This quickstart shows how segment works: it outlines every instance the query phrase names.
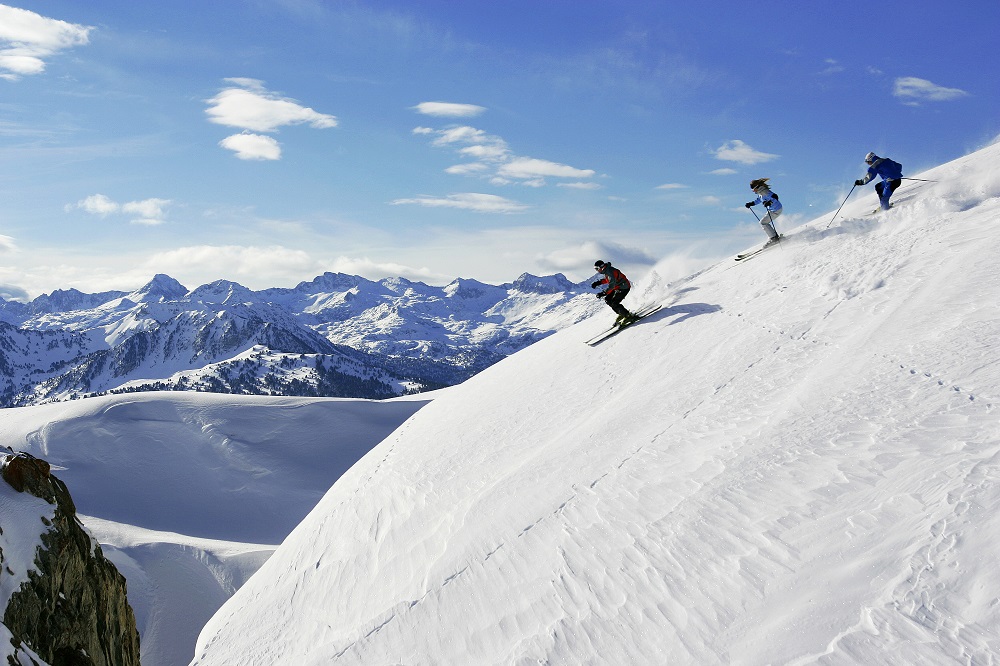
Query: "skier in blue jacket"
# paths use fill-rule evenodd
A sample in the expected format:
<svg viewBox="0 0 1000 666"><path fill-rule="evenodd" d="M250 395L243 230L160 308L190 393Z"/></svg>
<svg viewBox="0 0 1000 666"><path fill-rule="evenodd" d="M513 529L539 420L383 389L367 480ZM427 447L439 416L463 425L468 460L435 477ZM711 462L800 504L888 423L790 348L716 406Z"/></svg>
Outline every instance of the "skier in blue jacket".
<svg viewBox="0 0 1000 666"><path fill-rule="evenodd" d="M758 178L750 181L750 188L757 195L756 199L745 204L748 209L758 204L763 204L767 210L767 214L760 218L760 223L769 238L764 248L779 241L779 236L774 227L774 220L781 215L783 207L777 195L771 191L768 185L769 178Z"/></svg>
<svg viewBox="0 0 1000 666"><path fill-rule="evenodd" d="M880 200L881 211L890 209L889 199L894 191L900 186L902 177L902 165L888 158L881 158L871 151L865 157L865 161L869 168L864 178L855 181L855 186L863 186L879 175L883 180L876 184L875 188Z"/></svg>

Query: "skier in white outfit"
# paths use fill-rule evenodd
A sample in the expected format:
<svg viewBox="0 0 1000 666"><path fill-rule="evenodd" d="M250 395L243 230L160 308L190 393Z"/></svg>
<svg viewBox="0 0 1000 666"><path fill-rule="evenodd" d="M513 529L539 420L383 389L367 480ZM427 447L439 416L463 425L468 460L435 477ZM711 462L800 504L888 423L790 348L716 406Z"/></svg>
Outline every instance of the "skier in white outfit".
<svg viewBox="0 0 1000 666"><path fill-rule="evenodd" d="M757 196L755 200L746 203L745 206L749 209L758 204L763 204L768 213L760 218L760 223L769 238L764 247L779 241L779 236L774 227L774 221L782 214L782 206L777 194L771 191L768 185L769 178L758 178L750 181L750 188Z"/></svg>

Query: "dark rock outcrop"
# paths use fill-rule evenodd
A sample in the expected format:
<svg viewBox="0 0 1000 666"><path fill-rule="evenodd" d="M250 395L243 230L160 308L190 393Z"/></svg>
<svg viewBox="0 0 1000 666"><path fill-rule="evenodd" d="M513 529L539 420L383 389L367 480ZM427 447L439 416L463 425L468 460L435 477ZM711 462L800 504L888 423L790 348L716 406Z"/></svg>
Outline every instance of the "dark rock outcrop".
<svg viewBox="0 0 1000 666"><path fill-rule="evenodd" d="M64 483L51 474L48 463L26 454L7 454L0 452L0 471L5 482L18 491L36 496L55 506L54 519L41 526L45 531L41 535L42 546L35 553L34 570L28 572L28 580L12 595L3 615L3 623L13 635L15 648L23 644L51 666L130 666L139 664L139 637L133 612L127 601L126 581L78 521L74 504Z"/></svg>

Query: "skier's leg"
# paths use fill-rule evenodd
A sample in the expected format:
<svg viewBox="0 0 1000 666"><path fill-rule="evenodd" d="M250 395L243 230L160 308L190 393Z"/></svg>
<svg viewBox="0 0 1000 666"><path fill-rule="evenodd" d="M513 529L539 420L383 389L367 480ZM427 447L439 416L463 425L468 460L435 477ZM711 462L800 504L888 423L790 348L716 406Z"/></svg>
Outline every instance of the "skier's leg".
<svg viewBox="0 0 1000 666"><path fill-rule="evenodd" d="M626 297L630 289L625 288L617 290L606 298L606 301L619 316L622 317L630 316L632 314L625 307L621 305L621 301Z"/></svg>
<svg viewBox="0 0 1000 666"><path fill-rule="evenodd" d="M901 179L895 179L888 182L888 186L886 189L888 190L883 199L880 198L882 202L882 208L886 210L889 206L889 200L894 191L901 185Z"/></svg>
<svg viewBox="0 0 1000 666"><path fill-rule="evenodd" d="M897 188L902 181L897 179L892 181L883 181L876 184L875 188L880 201L880 206L882 210L889 210L889 199L893 191Z"/></svg>
<svg viewBox="0 0 1000 666"><path fill-rule="evenodd" d="M773 224L773 220L780 216L781 210L773 212L768 210L761 219L760 223L770 241L777 241L778 235Z"/></svg>

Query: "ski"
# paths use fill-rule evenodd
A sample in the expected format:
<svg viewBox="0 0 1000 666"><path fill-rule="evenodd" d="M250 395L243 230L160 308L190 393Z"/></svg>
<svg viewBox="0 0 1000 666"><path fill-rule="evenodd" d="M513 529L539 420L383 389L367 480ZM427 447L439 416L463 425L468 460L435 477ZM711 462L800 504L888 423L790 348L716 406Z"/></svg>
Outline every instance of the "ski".
<svg viewBox="0 0 1000 666"><path fill-rule="evenodd" d="M635 312L636 318L626 324L620 325L615 325L591 339L586 341L586 344L593 346L615 335L640 320L656 312L662 308L662 304L656 304L649 306L645 306Z"/></svg>
<svg viewBox="0 0 1000 666"><path fill-rule="evenodd" d="M738 254L735 258L736 261L742 261L750 258L758 254L771 247L780 245L780 239L779 242L768 244L766 244L762 247L752 251L745 253ZM784 236L783 235L778 237L783 240Z"/></svg>

